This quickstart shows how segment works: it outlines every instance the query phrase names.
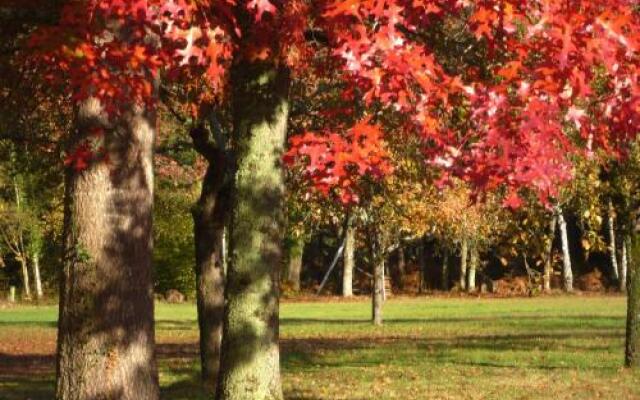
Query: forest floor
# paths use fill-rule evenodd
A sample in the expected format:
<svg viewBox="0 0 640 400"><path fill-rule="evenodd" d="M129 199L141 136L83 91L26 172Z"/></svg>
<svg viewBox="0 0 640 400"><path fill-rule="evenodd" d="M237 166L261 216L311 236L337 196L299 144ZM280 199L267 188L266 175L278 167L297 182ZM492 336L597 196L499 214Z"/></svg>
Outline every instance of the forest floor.
<svg viewBox="0 0 640 400"><path fill-rule="evenodd" d="M376 328L369 323L370 305L366 299L353 302L283 303L281 313L282 372L285 395L288 400L380 399L640 399L640 373L621 369L623 360L625 299L621 297L593 297L571 296L517 299L423 298L391 299L384 305L385 326ZM0 310L0 400L52 399L57 307L19 306ZM197 328L194 304L173 305L158 304L156 312L158 352L163 400L207 399L198 382Z"/></svg>

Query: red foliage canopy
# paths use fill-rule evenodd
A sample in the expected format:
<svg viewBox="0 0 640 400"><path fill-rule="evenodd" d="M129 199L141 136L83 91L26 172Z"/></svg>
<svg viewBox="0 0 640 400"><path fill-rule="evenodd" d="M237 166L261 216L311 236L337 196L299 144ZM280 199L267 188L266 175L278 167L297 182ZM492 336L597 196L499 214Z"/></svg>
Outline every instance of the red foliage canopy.
<svg viewBox="0 0 640 400"><path fill-rule="evenodd" d="M356 184L354 174L380 174L390 169L381 165L383 150L373 151L370 146L382 145L379 123L374 116L382 110L401 116L403 130L423 137L427 166L440 169L444 175L455 174L487 191L502 185L509 187L508 205L519 204L518 191L523 188L534 189L543 201L557 194L557 187L572 176L569 155L601 148L615 154L638 133L640 98L639 74L640 16L632 0L597 2L586 0L359 0L310 2L266 0L98 0L69 2L58 25L38 31L31 43L40 48L40 60L51 66L48 75L77 101L93 95L101 100L110 114L117 114L127 102L154 104L154 82L159 76L184 82L205 82L209 93L221 93L225 86L225 72L234 61L268 59L294 66L302 66L309 52L305 29L324 31L334 61L338 61L345 90L359 92L371 119L333 133L307 134L293 141L292 158L296 151L310 163L306 173L323 193L330 182L341 187ZM454 74L443 66L432 40L424 33L452 18L462 22L478 46L486 49L489 76L480 76L471 66ZM460 109L468 110L469 126L462 131L451 125L448 116ZM369 131L364 153L356 134ZM343 165L356 165L353 171ZM196 101L211 101L206 96Z"/></svg>

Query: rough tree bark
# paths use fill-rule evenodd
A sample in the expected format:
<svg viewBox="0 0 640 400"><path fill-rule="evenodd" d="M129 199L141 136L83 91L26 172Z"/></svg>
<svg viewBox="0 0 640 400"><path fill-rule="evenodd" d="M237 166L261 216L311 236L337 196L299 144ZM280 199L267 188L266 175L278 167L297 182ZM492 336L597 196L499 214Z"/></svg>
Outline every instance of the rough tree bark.
<svg viewBox="0 0 640 400"><path fill-rule="evenodd" d="M573 292L573 278L571 260L569 246L567 229L567 225L564 217L562 209L560 207L556 207L556 216L558 221L558 225L560 232L561 242L563 254L563 275L564 287L565 291L569 292Z"/></svg>
<svg viewBox="0 0 640 400"><path fill-rule="evenodd" d="M546 250L543 279L543 287L545 292L551 292L551 281L553 270L553 244L555 237L556 228L557 222L556 216L552 215L550 222L550 227L549 233L550 239L546 246Z"/></svg>
<svg viewBox="0 0 640 400"><path fill-rule="evenodd" d="M156 122L154 113L137 107L130 109L117 126L107 126L101 106L97 100L89 99L80 106L77 116L78 143L90 135L93 127L105 128L103 139L105 151L109 161L95 161L86 170L76 171L69 167L66 173L64 237L65 243L65 256L61 279L58 331L56 398L60 400L77 400L118 399L123 400L158 399L159 393L155 355L152 259L153 149Z"/></svg>
<svg viewBox="0 0 640 400"><path fill-rule="evenodd" d="M287 280L293 290L297 292L300 291L301 285L301 278L302 266L305 242L303 236L292 238L288 251L289 252L288 257Z"/></svg>
<svg viewBox="0 0 640 400"><path fill-rule="evenodd" d="M479 254L476 243L472 243L470 250L469 262L468 281L467 291L471 293L471 292L475 292L476 288L476 273L478 265L479 259Z"/></svg>
<svg viewBox="0 0 640 400"><path fill-rule="evenodd" d="M466 238L461 241L461 249L460 272L460 276L459 283L461 292L462 291L466 290L467 284L467 270L468 248L468 242Z"/></svg>
<svg viewBox="0 0 640 400"><path fill-rule="evenodd" d="M608 205L608 213L607 224L609 239L609 244L608 248L611 262L613 278L617 281L619 281L619 268L617 258L616 244L615 223L615 209L610 199Z"/></svg>
<svg viewBox="0 0 640 400"><path fill-rule="evenodd" d="M195 148L208 162L207 170L203 180L200 198L192 210L194 225L196 287L197 295L197 309L199 329L199 342L201 365L201 378L206 388L212 390L216 386L220 360L220 351L224 310L224 237L225 227L228 220L230 199L229 158L224 149L224 143L217 143L211 140L209 132L203 126L192 129L190 132Z"/></svg>
<svg viewBox="0 0 640 400"><path fill-rule="evenodd" d="M280 162L287 132L289 75L287 71L268 61L256 62L243 61L236 64L232 70L233 105L236 170L232 201L232 209L229 233L229 262L225 294L225 306L221 362L217 392L217 400L278 400L283 398L280 376L278 340L279 335L278 296L279 271L281 266L284 225L283 216L284 179Z"/></svg>
<svg viewBox="0 0 640 400"><path fill-rule="evenodd" d="M347 221L345 235L345 246L343 264L343 274L342 293L343 297L353 297L353 273L355 265L355 229L353 225L352 217L348 216Z"/></svg>

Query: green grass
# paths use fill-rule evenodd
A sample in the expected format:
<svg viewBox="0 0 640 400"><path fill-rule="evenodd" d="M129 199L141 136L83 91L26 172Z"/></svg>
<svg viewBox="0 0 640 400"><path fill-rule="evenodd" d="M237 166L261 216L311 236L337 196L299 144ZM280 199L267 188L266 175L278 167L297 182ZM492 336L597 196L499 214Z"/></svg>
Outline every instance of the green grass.
<svg viewBox="0 0 640 400"><path fill-rule="evenodd" d="M375 329L369 322L370 306L368 302L284 303L281 310L282 366L284 390L287 398L302 400L331 399L640 399L640 373L622 369L625 301L622 297L575 297L521 299L460 299L426 298L390 300L385 306L385 326ZM51 354L55 348L55 307L22 307L0 311L0 400L51 399L53 371ZM159 304L156 313L160 373L163 399L206 399L197 382L197 335L194 306Z"/></svg>

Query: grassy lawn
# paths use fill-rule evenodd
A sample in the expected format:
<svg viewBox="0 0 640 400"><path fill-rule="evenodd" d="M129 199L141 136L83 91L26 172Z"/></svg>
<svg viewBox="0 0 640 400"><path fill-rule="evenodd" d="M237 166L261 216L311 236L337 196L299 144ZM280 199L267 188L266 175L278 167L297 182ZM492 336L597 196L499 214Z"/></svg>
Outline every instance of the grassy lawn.
<svg viewBox="0 0 640 400"><path fill-rule="evenodd" d="M640 399L640 374L621 369L623 358L625 300L621 297L576 297L518 299L460 299L426 298L390 300L385 306L385 326L373 328L368 321L370 306L368 302L282 303L281 320L283 383L287 399L309 400L322 399ZM23 307L0 310L0 400L51 399L54 364L56 307ZM163 399L206 399L197 382L197 335L194 306L159 304L156 312L158 348Z"/></svg>

